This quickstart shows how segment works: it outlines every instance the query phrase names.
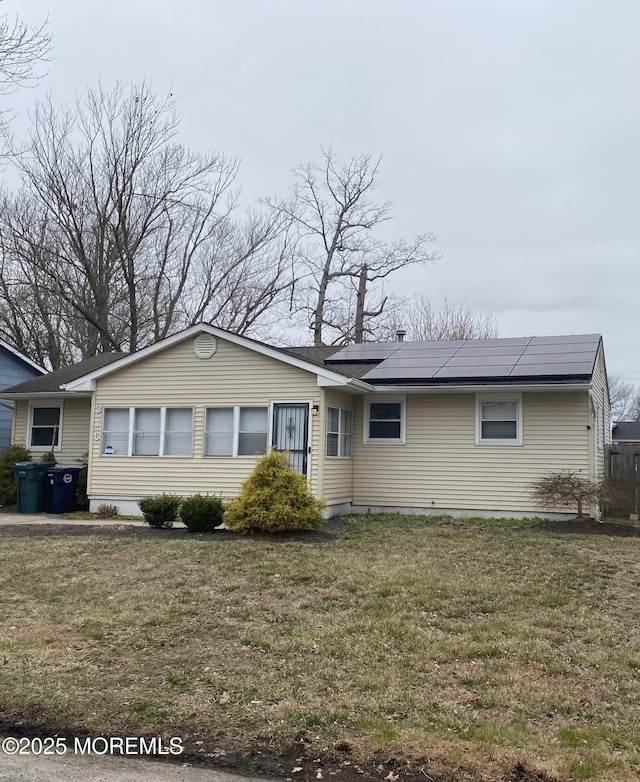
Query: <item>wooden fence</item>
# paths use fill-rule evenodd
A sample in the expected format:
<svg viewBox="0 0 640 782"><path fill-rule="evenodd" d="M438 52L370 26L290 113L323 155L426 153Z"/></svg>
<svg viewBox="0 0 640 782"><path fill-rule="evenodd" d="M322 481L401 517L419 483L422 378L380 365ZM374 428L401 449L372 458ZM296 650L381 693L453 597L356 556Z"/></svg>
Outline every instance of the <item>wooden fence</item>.
<svg viewBox="0 0 640 782"><path fill-rule="evenodd" d="M619 443L606 446L605 462L606 477L624 487L629 498L627 502L617 501L614 509L622 515L639 512L640 500L640 443Z"/></svg>

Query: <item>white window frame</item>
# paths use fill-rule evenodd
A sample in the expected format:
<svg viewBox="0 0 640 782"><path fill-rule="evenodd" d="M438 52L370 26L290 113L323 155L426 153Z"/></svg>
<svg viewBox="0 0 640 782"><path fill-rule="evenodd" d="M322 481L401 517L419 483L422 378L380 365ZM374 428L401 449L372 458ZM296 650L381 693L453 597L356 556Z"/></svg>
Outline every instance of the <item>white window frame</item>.
<svg viewBox="0 0 640 782"><path fill-rule="evenodd" d="M363 408L363 443L368 444L387 444L392 445L405 444L406 440L406 395L374 395L364 399ZM401 404L400 433L400 438L369 438L370 404L379 404L377 403L386 404L384 403Z"/></svg>
<svg viewBox="0 0 640 782"><path fill-rule="evenodd" d="M522 446L523 440L522 393L495 393L491 394L476 394L476 445L489 446ZM482 404L486 402L501 402L516 402L516 438L512 439L508 439L482 438Z"/></svg>
<svg viewBox="0 0 640 782"><path fill-rule="evenodd" d="M180 459L193 458L194 416L194 407L189 405L171 405L161 406L155 405L126 407L114 405L104 405L102 409L102 428L100 434L100 456L110 458L149 458L153 459L162 458L172 458ZM191 409L191 454L181 455L165 454L166 416L167 409ZM154 455L138 455L133 453L135 418L136 410L160 410L160 432L159 453ZM129 415L128 424L128 445L127 454L105 454L104 426L106 411L111 409L128 410Z"/></svg>
<svg viewBox="0 0 640 782"><path fill-rule="evenodd" d="M325 457L329 459L352 459L353 451L353 411L338 407L334 405L327 405L326 412L325 451ZM338 435L338 446L336 455L328 455L328 434ZM329 410L338 410L338 431L329 431ZM342 452L342 435L349 435L351 438L351 455L345 455ZM343 422L345 419L344 413L351 413L351 431L349 432L343 429Z"/></svg>
<svg viewBox="0 0 640 782"><path fill-rule="evenodd" d="M238 454L240 428L240 409L261 409L266 410L267 414L266 445L266 454L269 450L271 433L270 417L271 413L269 404L247 404L237 405L221 404L219 405L206 405L204 410L203 429L203 439L202 452L203 458L220 459L228 458L251 459L262 458L259 454ZM210 455L206 453L207 417L207 411L210 409L228 409L232 410L233 420L232 445L232 453L225 455Z"/></svg>
<svg viewBox="0 0 640 782"><path fill-rule="evenodd" d="M47 453L53 450L53 452L60 452L62 448L64 400L60 399L51 399L34 402L29 402L28 420L28 424L26 436L26 448L32 451L42 453ZM51 446L31 446L33 421L33 411L40 408L59 408L58 445L51 448Z"/></svg>

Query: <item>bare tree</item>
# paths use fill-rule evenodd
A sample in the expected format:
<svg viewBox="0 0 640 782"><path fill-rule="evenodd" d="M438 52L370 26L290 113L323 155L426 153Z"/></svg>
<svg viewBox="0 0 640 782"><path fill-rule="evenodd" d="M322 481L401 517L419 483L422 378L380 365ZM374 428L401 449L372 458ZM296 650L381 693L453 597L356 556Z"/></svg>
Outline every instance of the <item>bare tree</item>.
<svg viewBox="0 0 640 782"><path fill-rule="evenodd" d="M614 422L621 421L635 421L640 420L640 391L636 390L633 384L618 376L612 375L608 376L609 393L611 408L611 417Z"/></svg>
<svg viewBox="0 0 640 782"><path fill-rule="evenodd" d="M381 161L367 154L357 155L344 164L331 148L322 150L322 163L299 166L294 172L294 184L289 199L266 202L273 211L291 220L298 230L298 278L294 303L305 314L315 345L347 340L364 341L367 332L366 322L382 315L388 301L383 294L374 305L367 303L371 296L380 294L376 287L397 270L414 265L428 265L440 256L428 248L435 238L432 234L421 234L411 241L382 242L375 232L391 218L392 204L388 201L378 201L373 197ZM350 318L347 323L340 319L346 312Z"/></svg>
<svg viewBox="0 0 640 782"><path fill-rule="evenodd" d="M627 420L632 421L640 421L640 389L636 389L633 395L628 414Z"/></svg>
<svg viewBox="0 0 640 782"><path fill-rule="evenodd" d="M498 329L496 321L492 315L474 311L466 302L453 300L446 296L436 303L429 297L422 295L409 301L398 323L407 330L407 338L411 340L449 340L494 338L498 336Z"/></svg>
<svg viewBox="0 0 640 782"><path fill-rule="evenodd" d="M30 27L18 19L11 21L6 14L0 16L0 94L9 94L21 87L32 86L37 80L41 74L36 73L38 64L47 60L51 44L51 37L44 24L38 27ZM7 119L6 109L0 112L0 124L6 125Z"/></svg>
<svg viewBox="0 0 640 782"><path fill-rule="evenodd" d="M202 319L241 333L256 329L270 307L286 294L291 282L291 259L294 247L286 216L275 212L239 214L234 186L238 163L217 153L197 154L175 142L179 121L172 96L158 97L146 84L128 89L119 83L113 91L90 90L74 109L56 109L49 101L36 107L29 145L25 150L12 149L11 158L23 178L22 192L5 196L0 212L0 238L3 254L1 296L4 302L26 301L32 304L23 314L10 306L0 309L0 331L13 343L29 338L31 352L55 366L105 350L134 350ZM38 331L25 327L24 318L39 322Z"/></svg>

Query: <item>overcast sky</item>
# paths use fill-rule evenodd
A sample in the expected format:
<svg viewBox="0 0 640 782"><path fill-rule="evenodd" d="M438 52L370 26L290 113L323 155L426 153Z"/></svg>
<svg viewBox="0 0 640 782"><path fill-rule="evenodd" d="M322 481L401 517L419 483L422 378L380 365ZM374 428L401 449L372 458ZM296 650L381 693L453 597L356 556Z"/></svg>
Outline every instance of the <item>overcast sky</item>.
<svg viewBox="0 0 640 782"><path fill-rule="evenodd" d="M496 317L501 337L600 332L604 337L609 372L640 382L640 0L179 0L110 0L109 4L74 0L5 0L0 10L35 25L48 17L54 44L53 59L39 87L12 96L18 135L26 127L25 108L47 93L57 100L70 100L87 86L148 79L159 93L174 90L183 119L181 141L198 149L214 148L240 158L243 201L287 191L295 165L319 158L320 145L330 144L345 157L360 152L385 153L377 194L394 202L396 218L388 229L389 238L433 231L442 258L436 267L410 272L394 284L395 290L456 298Z"/></svg>

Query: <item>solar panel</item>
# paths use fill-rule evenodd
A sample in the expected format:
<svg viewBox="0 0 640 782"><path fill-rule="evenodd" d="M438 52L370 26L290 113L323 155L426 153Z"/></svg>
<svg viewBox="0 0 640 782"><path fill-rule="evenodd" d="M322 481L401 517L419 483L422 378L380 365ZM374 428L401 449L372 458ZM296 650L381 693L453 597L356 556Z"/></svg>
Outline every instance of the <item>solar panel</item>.
<svg viewBox="0 0 640 782"><path fill-rule="evenodd" d="M526 353L517 361L517 366L524 365L555 364L580 363L589 361L593 353L579 352L575 351L562 353L548 353L544 354L536 353Z"/></svg>
<svg viewBox="0 0 640 782"><path fill-rule="evenodd" d="M577 375L590 377L593 370L593 361L588 362L565 363L547 364L539 364L535 365L527 364L519 364L511 371L510 376L513 377L532 376L530 377L564 376Z"/></svg>
<svg viewBox="0 0 640 782"><path fill-rule="evenodd" d="M586 335L568 335L552 336L534 337L530 338L530 345L552 344L575 343L590 343L599 344L600 335L594 334L588 334Z"/></svg>
<svg viewBox="0 0 640 782"><path fill-rule="evenodd" d="M440 366L426 367L395 367L389 368L378 366L361 376L364 381L374 381L383 382L391 380L416 380L432 378L438 370Z"/></svg>
<svg viewBox="0 0 640 782"><path fill-rule="evenodd" d="M459 378L498 377L505 378L509 376L514 364L502 365L493 365L473 366L452 366L448 365L440 369L434 376L436 378Z"/></svg>
<svg viewBox="0 0 640 782"><path fill-rule="evenodd" d="M525 355L536 354L564 354L569 351L574 352L581 352L595 354L598 343L577 343L572 343L537 344L528 346L525 351Z"/></svg>
<svg viewBox="0 0 640 782"><path fill-rule="evenodd" d="M486 378L507 380L521 378L576 376L591 376L600 339L598 335L570 335L532 338L517 338L437 342L403 343L388 343L380 348L395 348L389 355L379 359L379 363L362 377L372 382L391 383L395 381L427 381L431 382ZM367 355L372 356L371 348L367 346Z"/></svg>
<svg viewBox="0 0 640 782"><path fill-rule="evenodd" d="M388 357L397 351L402 343L366 343L349 345L339 349L325 360L329 362L339 361L354 362L372 360L382 360Z"/></svg>

